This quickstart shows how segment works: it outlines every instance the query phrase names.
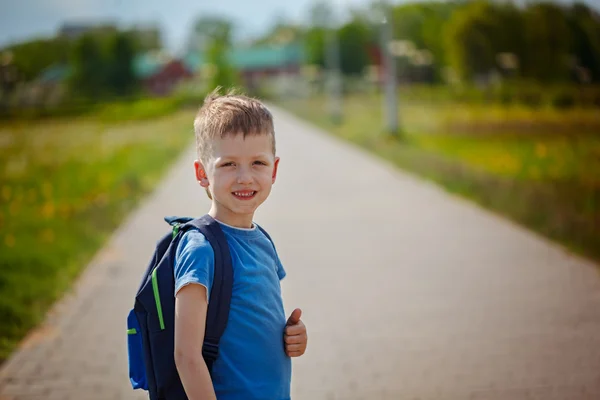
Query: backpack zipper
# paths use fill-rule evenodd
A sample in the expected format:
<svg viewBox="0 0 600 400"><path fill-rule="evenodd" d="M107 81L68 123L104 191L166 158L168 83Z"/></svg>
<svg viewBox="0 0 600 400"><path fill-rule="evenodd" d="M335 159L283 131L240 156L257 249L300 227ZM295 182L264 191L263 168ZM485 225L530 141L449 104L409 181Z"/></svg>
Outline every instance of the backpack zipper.
<svg viewBox="0 0 600 400"><path fill-rule="evenodd" d="M161 330L164 330L165 328L162 311L162 305L161 307L160 297L157 278L156 273L157 273L157 269L155 268L152 274L152 283L155 301Z"/></svg>

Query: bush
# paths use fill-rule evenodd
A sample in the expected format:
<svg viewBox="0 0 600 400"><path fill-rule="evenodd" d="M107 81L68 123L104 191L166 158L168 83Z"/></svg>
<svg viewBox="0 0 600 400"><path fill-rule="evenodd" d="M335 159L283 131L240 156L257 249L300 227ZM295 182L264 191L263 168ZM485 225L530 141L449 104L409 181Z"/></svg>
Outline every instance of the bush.
<svg viewBox="0 0 600 400"><path fill-rule="evenodd" d="M558 109L567 109L572 108L576 105L576 101L574 96L572 92L565 91L561 91L552 96L551 103L552 107Z"/></svg>

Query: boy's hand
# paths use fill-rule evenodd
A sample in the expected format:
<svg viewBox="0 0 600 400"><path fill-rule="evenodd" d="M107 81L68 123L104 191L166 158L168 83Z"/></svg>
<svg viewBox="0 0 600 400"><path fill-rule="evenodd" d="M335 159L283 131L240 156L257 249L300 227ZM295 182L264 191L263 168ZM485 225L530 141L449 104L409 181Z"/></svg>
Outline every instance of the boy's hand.
<svg viewBox="0 0 600 400"><path fill-rule="evenodd" d="M307 346L307 334L306 327L300 319L302 313L300 309L294 309L286 324L284 337L286 354L290 357L297 357L304 354Z"/></svg>

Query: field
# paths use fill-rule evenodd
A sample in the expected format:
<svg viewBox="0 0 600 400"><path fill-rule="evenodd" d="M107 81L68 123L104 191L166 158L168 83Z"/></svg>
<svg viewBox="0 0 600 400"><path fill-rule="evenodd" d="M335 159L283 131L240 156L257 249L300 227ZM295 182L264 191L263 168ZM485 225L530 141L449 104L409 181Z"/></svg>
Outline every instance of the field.
<svg viewBox="0 0 600 400"><path fill-rule="evenodd" d="M85 265L127 214L133 209L141 198L152 190L166 169L185 146L193 143L193 111L186 110L167 113L169 115L149 119L154 103L146 102L137 104L108 106L89 115L76 118L51 118L5 122L0 125L0 319L0 361L6 358L21 337L41 320L50 305L66 291ZM159 107L157 114L163 115L167 112Z"/></svg>

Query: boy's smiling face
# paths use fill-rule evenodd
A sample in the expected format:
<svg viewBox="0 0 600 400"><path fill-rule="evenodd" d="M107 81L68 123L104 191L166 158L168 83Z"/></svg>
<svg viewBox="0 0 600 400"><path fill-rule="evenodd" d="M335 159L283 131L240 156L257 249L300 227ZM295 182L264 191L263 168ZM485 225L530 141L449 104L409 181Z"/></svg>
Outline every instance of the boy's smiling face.
<svg viewBox="0 0 600 400"><path fill-rule="evenodd" d="M235 135L231 135L213 140L209 157L205 160L206 166L197 160L194 164L197 178L202 187L209 188L212 198L212 206L209 214L220 221L233 226L250 228L255 210L267 199L271 191L272 184L275 182L279 160L273 153L272 137L267 134L249 135L245 137L240 133Z"/></svg>

